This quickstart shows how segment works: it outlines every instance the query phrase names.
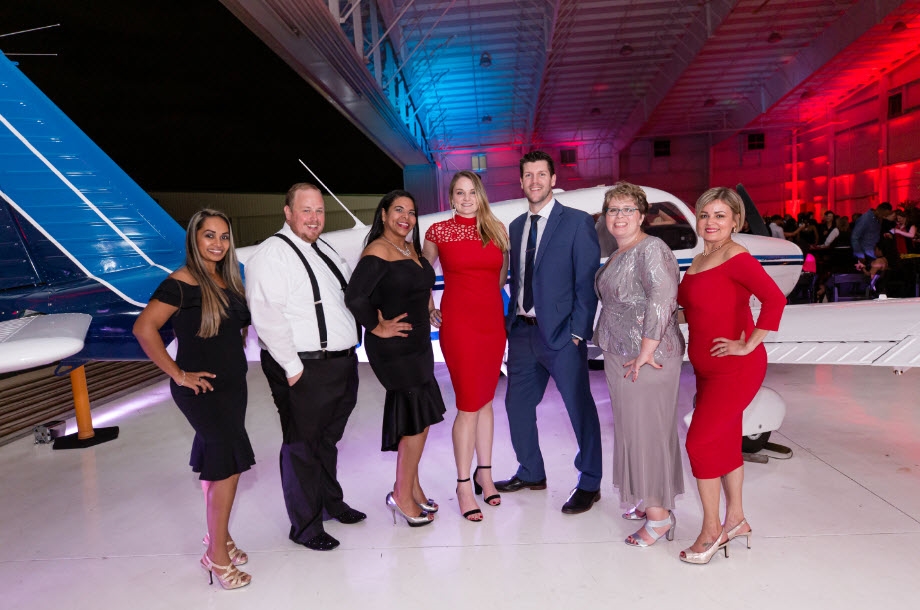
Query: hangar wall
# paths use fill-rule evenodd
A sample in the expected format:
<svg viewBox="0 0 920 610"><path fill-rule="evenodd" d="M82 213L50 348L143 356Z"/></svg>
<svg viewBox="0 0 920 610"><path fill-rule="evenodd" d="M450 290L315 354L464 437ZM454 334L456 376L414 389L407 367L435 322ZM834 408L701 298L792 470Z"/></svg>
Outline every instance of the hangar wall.
<svg viewBox="0 0 920 610"><path fill-rule="evenodd" d="M691 204L708 186L744 184L763 214L815 211L817 216L827 209L846 215L867 210L882 201L889 201L895 206L920 199L920 58L915 58L894 69L878 81L858 91L836 106L825 109L825 121L802 129L750 129L710 146L706 134L640 139L620 154L621 179L666 189ZM668 141L669 155L656 154L655 141ZM748 141L751 133L764 135L761 141Z"/></svg>

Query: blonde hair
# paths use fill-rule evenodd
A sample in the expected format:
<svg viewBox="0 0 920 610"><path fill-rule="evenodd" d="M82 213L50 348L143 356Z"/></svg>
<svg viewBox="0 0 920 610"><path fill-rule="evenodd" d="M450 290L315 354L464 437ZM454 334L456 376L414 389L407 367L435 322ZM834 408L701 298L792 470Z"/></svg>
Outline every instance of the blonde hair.
<svg viewBox="0 0 920 610"><path fill-rule="evenodd" d="M207 218L216 217L225 221L230 232L229 247L223 259L216 264L216 270L230 291L244 297L244 290L234 246L230 220L224 212L206 208L195 213L188 223L186 239L186 268L199 285L201 292L201 323L197 336L204 338L209 338L217 335L222 320L227 318L228 298L209 274L197 246L197 233Z"/></svg>
<svg viewBox="0 0 920 610"><path fill-rule="evenodd" d="M479 176L471 171L463 170L456 173L451 180L449 188L449 198L452 202L454 189L458 181L463 178L467 178L473 183L478 205L476 216L476 228L484 247L491 241L503 253L508 251L510 246L508 237L504 225L491 211L484 187Z"/></svg>
<svg viewBox="0 0 920 610"><path fill-rule="evenodd" d="M739 194L733 189L726 187L715 187L706 191L700 196L695 205L696 219L699 222L703 208L707 205L715 201L721 201L727 205L738 219L735 229L740 231L745 221L745 206Z"/></svg>

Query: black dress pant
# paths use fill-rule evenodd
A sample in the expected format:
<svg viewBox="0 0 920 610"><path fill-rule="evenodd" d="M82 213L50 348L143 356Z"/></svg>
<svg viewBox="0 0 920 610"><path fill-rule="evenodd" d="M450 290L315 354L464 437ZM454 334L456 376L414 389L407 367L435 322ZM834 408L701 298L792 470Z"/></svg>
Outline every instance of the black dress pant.
<svg viewBox="0 0 920 610"><path fill-rule="evenodd" d="M291 522L290 539L303 544L323 531L323 512L335 516L349 508L343 499L343 491L337 480L337 442L342 438L348 419L356 404L358 385L357 359L355 355L325 360L303 360L304 371L297 383L289 387L284 369L273 359L267 350L261 350L261 363L279 413L283 436L280 457L281 484L288 514Z"/></svg>

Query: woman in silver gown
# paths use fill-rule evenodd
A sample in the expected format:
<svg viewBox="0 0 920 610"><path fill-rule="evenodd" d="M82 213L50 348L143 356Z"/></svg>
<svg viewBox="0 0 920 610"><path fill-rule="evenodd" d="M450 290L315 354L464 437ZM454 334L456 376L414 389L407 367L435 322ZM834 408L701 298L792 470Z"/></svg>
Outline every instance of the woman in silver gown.
<svg viewBox="0 0 920 610"><path fill-rule="evenodd" d="M603 215L607 229L617 240L617 248L596 275L595 288L603 306L592 341L604 351L605 370L614 418L613 484L619 489L621 502L634 507L622 516L630 520L646 520L645 526L625 539L626 544L642 547L650 546L662 536L673 539L676 521L672 511L676 495L683 493L683 473L677 430L677 397L684 344L677 322L678 265L674 255L662 240L644 233L641 227L649 207L645 193L640 187L620 181L605 193Z"/></svg>

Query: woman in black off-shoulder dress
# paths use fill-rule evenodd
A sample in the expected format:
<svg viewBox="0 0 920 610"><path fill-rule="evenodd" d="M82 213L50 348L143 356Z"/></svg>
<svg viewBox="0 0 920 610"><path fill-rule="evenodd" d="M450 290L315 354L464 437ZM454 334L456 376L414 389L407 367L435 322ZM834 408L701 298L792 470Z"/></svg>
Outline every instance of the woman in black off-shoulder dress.
<svg viewBox="0 0 920 610"><path fill-rule="evenodd" d="M228 531L229 518L240 474L255 463L252 447L244 426L247 397L246 373L248 368L243 346L243 331L250 321L228 219L223 213L205 209L195 214L190 221L186 241L186 264L161 283L134 325L134 333L145 352L172 379L170 387L174 400L195 431L189 463L199 476L205 497L208 532L203 542L209 547L200 563L226 590L247 586L252 578L235 567L248 562L248 556L236 546ZM178 349L175 361L167 354L159 331L170 320L177 336Z"/></svg>
<svg viewBox="0 0 920 610"><path fill-rule="evenodd" d="M418 466L430 425L442 421L445 408L434 374L433 354L430 339L429 313L435 274L427 260L422 256L416 224L415 200L406 191L394 191L384 196L378 206L363 254L353 273L346 291L346 303L365 330L364 341L369 361L376 376L386 390L383 422L382 451L398 451L395 490L387 496L387 504L394 513L399 512L411 527L430 523L439 506L425 496L418 479ZM413 236L413 244L405 241L410 232Z"/></svg>

